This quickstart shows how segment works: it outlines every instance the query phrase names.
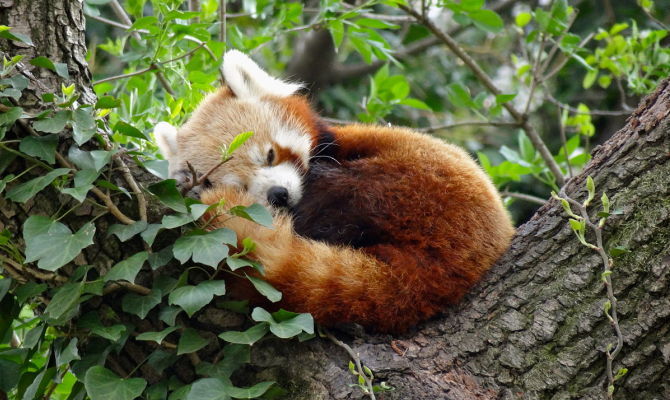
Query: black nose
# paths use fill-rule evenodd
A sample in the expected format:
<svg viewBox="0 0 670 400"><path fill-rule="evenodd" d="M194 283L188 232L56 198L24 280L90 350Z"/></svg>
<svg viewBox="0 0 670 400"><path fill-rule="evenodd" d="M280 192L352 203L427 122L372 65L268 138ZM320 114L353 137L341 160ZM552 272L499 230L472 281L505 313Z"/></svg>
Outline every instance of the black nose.
<svg viewBox="0 0 670 400"><path fill-rule="evenodd" d="M268 190L267 195L268 202L275 207L284 207L288 206L288 200L289 196L288 191L285 187L277 186L273 186Z"/></svg>

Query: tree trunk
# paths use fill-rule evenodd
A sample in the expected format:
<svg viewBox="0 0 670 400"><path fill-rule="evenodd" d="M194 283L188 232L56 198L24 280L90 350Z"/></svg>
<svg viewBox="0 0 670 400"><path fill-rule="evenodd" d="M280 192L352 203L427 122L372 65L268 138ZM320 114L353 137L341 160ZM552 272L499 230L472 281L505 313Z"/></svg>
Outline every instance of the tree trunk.
<svg viewBox="0 0 670 400"><path fill-rule="evenodd" d="M389 335L337 334L345 337L364 364L375 372L375 382L386 381L397 389L377 396L381 399L396 399L605 398L605 347L614 341L613 330L602 313L606 297L601 279L602 265L598 254L578 243L558 202L552 201L519 229L509 251L460 305L393 342ZM665 80L654 94L646 98L624 127L604 145L596 149L591 163L565 186L566 194L578 200L585 199L585 176L590 175L595 181L598 199L604 190L623 213L609 218L605 232L606 247L625 246L631 251L616 259L612 278L620 309L620 323L626 344L615 362L615 370L626 366L628 374L616 382L615 398L657 399L670 398L670 199L670 82ZM271 340L253 346L252 365L235 378L244 381L275 380L296 400L363 398L358 388L349 386L357 380L347 369L348 355L329 341L318 338L305 343ZM72 81L78 84L86 102L93 101L84 56L82 2L71 0L0 0L0 22L32 37L36 47L2 47L8 54L46 55L54 61L67 63ZM107 220L100 218L94 245L86 249L83 262L105 269L128 254L128 248L142 248L139 240L121 245L106 237ZM0 228L17 232L28 214L53 214L63 197L41 195L32 203L22 207L0 200ZM210 336L239 323L212 306L182 324L210 331ZM150 350L145 342L128 341L123 352L108 359L110 369L131 371ZM154 383L163 376L177 376L185 382L196 378L189 363L179 361L160 374L144 365L135 373ZM38 78L32 84L33 94L59 90L60 82L54 74L42 69L31 72ZM221 346L216 339L199 354L201 361L212 361ZM110 307L121 314L118 297L104 296L99 307ZM22 105L40 107L38 96L23 96ZM135 323L149 330L157 330L155 317ZM69 216L67 222L77 224L77 216ZM16 135L26 135L18 128Z"/></svg>

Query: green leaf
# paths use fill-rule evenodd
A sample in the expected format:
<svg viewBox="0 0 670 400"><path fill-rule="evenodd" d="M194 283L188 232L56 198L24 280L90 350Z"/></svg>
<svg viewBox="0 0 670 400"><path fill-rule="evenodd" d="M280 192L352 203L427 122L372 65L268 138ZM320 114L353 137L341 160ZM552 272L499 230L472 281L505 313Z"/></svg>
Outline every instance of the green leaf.
<svg viewBox="0 0 670 400"><path fill-rule="evenodd" d="M526 12L520 12L515 18L515 24L519 27L523 27L527 25L531 20L532 19L532 15L530 13Z"/></svg>
<svg viewBox="0 0 670 400"><path fill-rule="evenodd" d="M250 220L267 227L272 227L272 216L270 212L264 207L257 203L255 203L248 207L242 206L236 206L231 208L230 212L234 215Z"/></svg>
<svg viewBox="0 0 670 400"><path fill-rule="evenodd" d="M204 378L206 379L201 379L193 383L189 392L185 400L230 400L231 398L227 393L223 381L216 378Z"/></svg>
<svg viewBox="0 0 670 400"><path fill-rule="evenodd" d="M225 157L226 158L230 157L235 151L251 137L255 134L251 131L241 133L235 136L235 137L230 143L227 147Z"/></svg>
<svg viewBox="0 0 670 400"><path fill-rule="evenodd" d="M24 153L44 160L50 164L55 164L55 154L58 141L58 134L51 134L49 135L37 137L33 136L27 136L22 139L18 149Z"/></svg>
<svg viewBox="0 0 670 400"><path fill-rule="evenodd" d="M154 175L164 180L169 178L169 164L167 160L160 160L149 160L142 163L145 169Z"/></svg>
<svg viewBox="0 0 670 400"><path fill-rule="evenodd" d="M40 57L33 58L30 62L32 65L48 69L52 71L57 73L61 78L69 79L69 75L68 71L67 64L61 63L55 63L46 57L42 56L38 56Z"/></svg>
<svg viewBox="0 0 670 400"><path fill-rule="evenodd" d="M122 134L123 135L137 138L147 140L151 140L143 132L129 124L123 121L118 121L115 125L113 129L114 131Z"/></svg>
<svg viewBox="0 0 670 400"><path fill-rule="evenodd" d="M159 344L171 333L177 330L179 328L176 326L171 326L159 332L146 332L139 334L136 338L136 340L149 341L154 341Z"/></svg>
<svg viewBox="0 0 670 400"><path fill-rule="evenodd" d="M427 104L420 100L413 98L407 98L400 101L399 104L405 105L411 107L428 111L432 111L432 109Z"/></svg>
<svg viewBox="0 0 670 400"><path fill-rule="evenodd" d="M265 393L275 382L270 381L259 383L251 387L245 388L240 388L224 382L224 387L227 393L232 397L236 399L253 399L257 398Z"/></svg>
<svg viewBox="0 0 670 400"><path fill-rule="evenodd" d="M68 342L67 346L62 347L60 351L56 352L56 365L60 367L60 366L68 364L72 361L76 360L80 360L81 358L78 352L77 343L78 345L78 339L75 337Z"/></svg>
<svg viewBox="0 0 670 400"><path fill-rule="evenodd" d="M25 262L33 262L38 260L38 267L45 270L54 271L72 260L80 253L82 249L92 244L96 226L89 222L84 225L74 234L66 227L59 223L54 224L46 233L42 233L29 239L26 239L26 258ZM24 229L24 238L25 236L25 227Z"/></svg>
<svg viewBox="0 0 670 400"><path fill-rule="evenodd" d="M48 287L46 284L42 283L39 284L35 282L28 282L15 289L14 294L16 295L18 303L23 303L27 300L35 296L44 292Z"/></svg>
<svg viewBox="0 0 670 400"><path fill-rule="evenodd" d="M629 249L623 246L617 246L615 247L610 249L609 254L613 257L617 257L623 254L629 253L630 251Z"/></svg>
<svg viewBox="0 0 670 400"><path fill-rule="evenodd" d="M237 241L235 232L226 228L223 228L208 232L200 230L195 230L191 234L181 237L175 241L173 248L173 253L176 259L183 264L191 257L194 262L204 264L212 267L217 268L221 261L228 256L229 248L224 244L236 245Z"/></svg>
<svg viewBox="0 0 670 400"><path fill-rule="evenodd" d="M75 283L67 283L58 289L52 298L45 310L45 314L52 319L58 319L75 306L77 305L83 289L83 282L77 282Z"/></svg>
<svg viewBox="0 0 670 400"><path fill-rule="evenodd" d="M344 26L341 20L334 20L329 22L328 26L332 36L334 44L335 49L338 50L343 40L344 34Z"/></svg>
<svg viewBox="0 0 670 400"><path fill-rule="evenodd" d="M104 277L105 282L120 280L125 280L134 283L135 278L148 257L148 253L146 251L142 251L116 264Z"/></svg>
<svg viewBox="0 0 670 400"><path fill-rule="evenodd" d="M30 199L46 187L57 178L70 172L70 169L66 168L58 168L60 169L55 169L42 176L16 186L7 191L6 198L15 202L24 203Z"/></svg>
<svg viewBox="0 0 670 400"><path fill-rule="evenodd" d="M473 103L468 88L460 83L456 82L447 86L447 97L449 101L453 104L458 107L469 107L473 106Z"/></svg>
<svg viewBox="0 0 670 400"><path fill-rule="evenodd" d="M101 96L97 101L95 105L96 110L97 109L107 109L116 108L120 106L122 101L112 96Z"/></svg>
<svg viewBox="0 0 670 400"><path fill-rule="evenodd" d="M68 152L68 157L79 169L92 169L96 171L100 171L105 166L109 163L112 157L115 153L115 151L94 150L95 151L84 151L73 145Z"/></svg>
<svg viewBox="0 0 670 400"><path fill-rule="evenodd" d="M25 43L31 46L35 46L34 45L30 38L26 35L16 32L9 32L12 28L4 25L0 25L0 37L11 40L18 41Z"/></svg>
<svg viewBox="0 0 670 400"><path fill-rule="evenodd" d="M49 117L33 122L33 128L39 131L49 133L58 133L62 132L65 128L66 124L70 121L71 117L71 112L66 110L56 112L52 117Z"/></svg>
<svg viewBox="0 0 670 400"><path fill-rule="evenodd" d="M272 302L276 302L282 299L282 293L273 287L265 281L261 279L250 276L245 274L245 275L252 283L256 289L260 293L267 298Z"/></svg>
<svg viewBox="0 0 670 400"><path fill-rule="evenodd" d="M4 359L0 359L0 370L4 371L0 376L0 391L9 392L18 384L22 374L22 365L9 360Z"/></svg>
<svg viewBox="0 0 670 400"><path fill-rule="evenodd" d="M149 186L148 190L159 198L162 203L174 210L178 212L185 213L188 211L183 197L176 186L176 181L173 179L168 179Z"/></svg>
<svg viewBox="0 0 670 400"><path fill-rule="evenodd" d="M148 295L142 295L131 293L126 294L122 299L122 307L123 311L136 315L141 319L144 319L151 310L159 304L161 303L162 295L161 291L157 289L153 289Z"/></svg>
<svg viewBox="0 0 670 400"><path fill-rule="evenodd" d="M123 242L144 231L147 229L147 222L143 221L137 221L134 223L129 225L121 224L115 224L109 227L107 231L107 236L116 235L119 240Z"/></svg>
<svg viewBox="0 0 670 400"><path fill-rule="evenodd" d="M473 21L476 26L481 29L487 31L495 33L499 32L504 26L504 23L501 17L495 12L491 10L482 9L474 11L470 12L469 11L468 15Z"/></svg>
<svg viewBox="0 0 670 400"><path fill-rule="evenodd" d="M290 319L270 325L270 331L276 336L282 338L290 338L295 336L304 331L309 334L314 334L314 321L311 314L300 314Z"/></svg>
<svg viewBox="0 0 670 400"><path fill-rule="evenodd" d="M263 322L256 325L250 328L245 331L230 331L219 334L218 337L228 342L232 343L248 345L252 345L263 337L269 330L269 325Z"/></svg>
<svg viewBox="0 0 670 400"><path fill-rule="evenodd" d="M169 294L169 304L180 306L190 317L197 311L209 303L210 303L215 294L220 296L225 294L225 281L206 281L195 286L187 285L176 289Z"/></svg>
<svg viewBox="0 0 670 400"><path fill-rule="evenodd" d="M208 344L208 340L204 339L198 334L196 330L190 328L186 328L182 333L178 343L177 350L177 355L185 354L195 352L204 347Z"/></svg>
<svg viewBox="0 0 670 400"><path fill-rule="evenodd" d="M142 378L121 379L111 371L101 366L94 366L87 371L85 376L84 383L88 395L93 400L132 400L140 396L148 383Z"/></svg>
<svg viewBox="0 0 670 400"><path fill-rule="evenodd" d="M142 239L150 246L152 245L159 231L163 226L160 224L149 224L145 230L141 234ZM170 249L169 254L169 258L172 259L172 253ZM152 269L154 267L152 263ZM157 253L152 253L155 254ZM150 260L151 262L151 257Z"/></svg>
<svg viewBox="0 0 670 400"><path fill-rule="evenodd" d="M171 229L185 225L191 222L195 221L195 220L190 213L179 213L177 214L169 215L165 215L161 221L160 227L161 226L166 229Z"/></svg>
<svg viewBox="0 0 670 400"><path fill-rule="evenodd" d="M95 119L93 115L93 109L89 107L84 108L78 108L73 114L73 138L78 145L82 145L93 137L97 130Z"/></svg>
<svg viewBox="0 0 670 400"><path fill-rule="evenodd" d="M12 107L8 109L10 110L0 113L0 126L9 126L13 125L15 121L21 117L23 113L23 109L20 107Z"/></svg>
<svg viewBox="0 0 670 400"><path fill-rule="evenodd" d="M88 185L71 188L64 188L59 190L63 193L69 195L76 199L80 203L82 203L86 197L88 193L93 187L93 185Z"/></svg>
<svg viewBox="0 0 670 400"><path fill-rule="evenodd" d="M171 326L175 325L176 320L176 316L183 310L178 307L167 306L160 309L159 315L159 319L167 324Z"/></svg>

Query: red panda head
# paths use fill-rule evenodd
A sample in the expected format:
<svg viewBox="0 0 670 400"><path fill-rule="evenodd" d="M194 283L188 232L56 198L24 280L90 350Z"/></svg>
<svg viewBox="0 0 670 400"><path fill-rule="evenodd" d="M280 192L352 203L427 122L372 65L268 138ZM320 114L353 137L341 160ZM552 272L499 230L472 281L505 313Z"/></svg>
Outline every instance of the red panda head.
<svg viewBox="0 0 670 400"><path fill-rule="evenodd" d="M235 152L232 159L207 177L210 185L233 185L245 188L259 203L281 207L294 206L302 196L303 177L307 170L311 151L318 133L317 118L304 97L295 94L302 86L271 77L247 56L235 49L224 54L223 67L226 86L206 97L198 107L187 123L178 130L166 123L161 122L156 126L155 133L159 148L170 164L170 177L180 180L188 176L187 161L200 173L205 173L221 161L221 149L232 141L237 134L250 131L254 134Z"/></svg>

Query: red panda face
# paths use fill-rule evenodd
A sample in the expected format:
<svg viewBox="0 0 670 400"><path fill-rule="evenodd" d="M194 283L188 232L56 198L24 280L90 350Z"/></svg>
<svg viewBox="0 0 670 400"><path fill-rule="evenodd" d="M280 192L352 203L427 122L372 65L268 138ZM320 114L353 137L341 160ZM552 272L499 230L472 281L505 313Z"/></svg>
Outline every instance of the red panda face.
<svg viewBox="0 0 670 400"><path fill-rule="evenodd" d="M238 186L247 190L259 203L276 207L293 207L302 197L302 186L317 129L315 116L305 99L292 94L301 86L272 78L245 55L236 51L229 51L224 57L223 68L227 86L210 95L200 104L187 123L178 130L165 123L158 124L155 133L159 148L170 164L170 177L180 180L188 177L187 160L199 173L204 173L221 162L221 147L228 145L237 134L251 131L254 135L234 153L232 159L209 175L208 180L212 186L227 185Z"/></svg>

